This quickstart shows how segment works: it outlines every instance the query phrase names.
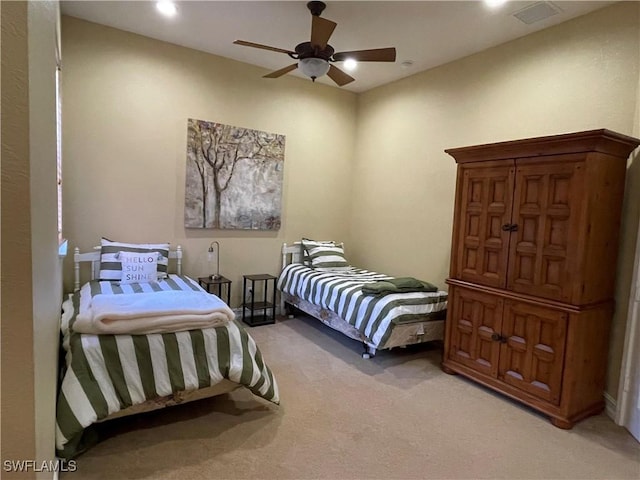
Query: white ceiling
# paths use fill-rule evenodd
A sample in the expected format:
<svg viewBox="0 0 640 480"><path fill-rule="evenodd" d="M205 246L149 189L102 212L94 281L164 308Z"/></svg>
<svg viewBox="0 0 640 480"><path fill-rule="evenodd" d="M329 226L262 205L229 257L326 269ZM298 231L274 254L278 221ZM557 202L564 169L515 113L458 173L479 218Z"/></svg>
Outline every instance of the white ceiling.
<svg viewBox="0 0 640 480"><path fill-rule="evenodd" d="M338 24L329 42L337 52L396 46L398 60L394 63L360 63L355 71L347 72L357 80L341 88L356 92L361 92L414 74L571 19L616 2L610 1L553 1L562 12L528 26L512 15L538 1L512 1L492 10L481 1L328 1L322 16ZM266 68L265 74L294 63L286 54L236 45L231 42L239 39L290 50L299 43L309 41L312 16L303 1L177 1L178 14L172 18L163 17L156 9L153 1L61 1L61 9L64 14ZM318 82L336 86L326 76ZM413 61L412 67L402 66L404 61ZM288 75L302 76L298 69ZM265 82L277 82L277 79L264 79Z"/></svg>

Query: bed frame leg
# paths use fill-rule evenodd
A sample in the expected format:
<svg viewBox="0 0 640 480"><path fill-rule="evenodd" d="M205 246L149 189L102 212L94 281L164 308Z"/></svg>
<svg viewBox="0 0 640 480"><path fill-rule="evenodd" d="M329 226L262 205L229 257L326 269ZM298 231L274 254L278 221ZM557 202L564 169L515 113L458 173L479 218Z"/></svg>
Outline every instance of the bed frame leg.
<svg viewBox="0 0 640 480"><path fill-rule="evenodd" d="M290 319L294 318L295 314L295 307L289 303L283 301L283 315Z"/></svg>
<svg viewBox="0 0 640 480"><path fill-rule="evenodd" d="M370 346L363 342L364 350L362 354L362 358L365 359L369 359L374 357L376 353L376 348Z"/></svg>

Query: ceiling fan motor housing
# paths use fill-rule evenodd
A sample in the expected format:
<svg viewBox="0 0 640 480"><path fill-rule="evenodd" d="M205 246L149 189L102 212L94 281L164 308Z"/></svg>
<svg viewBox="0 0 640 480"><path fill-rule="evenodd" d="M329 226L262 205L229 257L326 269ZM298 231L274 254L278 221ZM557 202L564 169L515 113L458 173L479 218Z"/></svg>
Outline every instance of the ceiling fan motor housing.
<svg viewBox="0 0 640 480"><path fill-rule="evenodd" d="M299 44L295 48L296 56L290 55L292 58L301 59L312 57L315 58L321 58L329 62L335 51L334 48L327 44L323 50L319 50L313 47L310 42L304 42Z"/></svg>
<svg viewBox="0 0 640 480"><path fill-rule="evenodd" d="M313 16L320 16L326 7L325 3L321 1L310 1L307 3L307 7L310 11Z"/></svg>

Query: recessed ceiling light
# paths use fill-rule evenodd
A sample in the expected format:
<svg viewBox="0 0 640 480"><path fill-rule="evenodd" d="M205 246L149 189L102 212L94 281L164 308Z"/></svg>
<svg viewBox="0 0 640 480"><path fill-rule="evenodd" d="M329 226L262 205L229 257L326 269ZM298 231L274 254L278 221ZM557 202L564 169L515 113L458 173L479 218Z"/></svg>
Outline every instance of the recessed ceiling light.
<svg viewBox="0 0 640 480"><path fill-rule="evenodd" d="M411 60L406 60L401 63L401 67L405 69L411 68L412 67L414 62Z"/></svg>
<svg viewBox="0 0 640 480"><path fill-rule="evenodd" d="M172 2L168 1L158 1L156 4L157 9L164 15L167 16L173 16L177 13L177 9L176 5Z"/></svg>
<svg viewBox="0 0 640 480"><path fill-rule="evenodd" d="M344 69L351 71L355 70L357 66L357 61L353 59L349 58L345 60L343 64Z"/></svg>
<svg viewBox="0 0 640 480"><path fill-rule="evenodd" d="M484 2L488 7L493 8L497 8L501 6L507 2L507 0L484 0Z"/></svg>

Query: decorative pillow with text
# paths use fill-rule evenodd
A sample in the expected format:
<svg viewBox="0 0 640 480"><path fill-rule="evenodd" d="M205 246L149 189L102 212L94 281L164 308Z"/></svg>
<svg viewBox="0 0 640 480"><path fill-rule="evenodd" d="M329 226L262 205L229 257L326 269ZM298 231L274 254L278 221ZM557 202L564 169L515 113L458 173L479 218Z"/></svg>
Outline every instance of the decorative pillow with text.
<svg viewBox="0 0 640 480"><path fill-rule="evenodd" d="M101 245L100 280L109 280L116 281L121 280L122 274L122 268L120 259L118 257L119 252L146 253L154 252L158 253L163 257L158 260L157 265L157 278L166 278L168 274L168 269L169 243L149 244L141 244L117 242L102 238Z"/></svg>
<svg viewBox="0 0 640 480"><path fill-rule="evenodd" d="M121 272L122 276L120 282L122 284L155 282L158 278L158 274L157 270L158 264L158 258L162 256L159 252L137 253L122 251L116 254L121 263Z"/></svg>

